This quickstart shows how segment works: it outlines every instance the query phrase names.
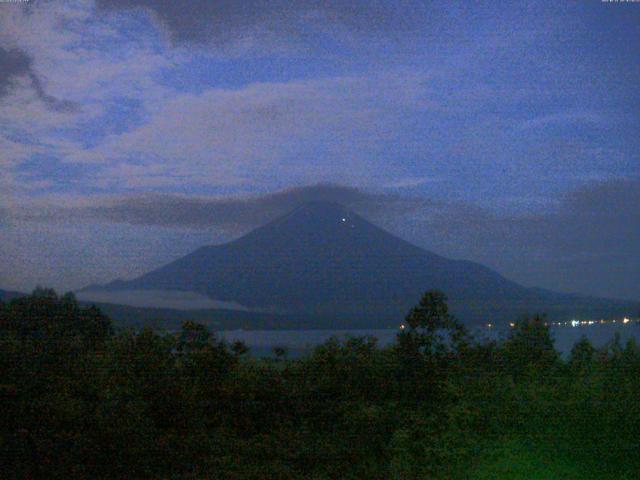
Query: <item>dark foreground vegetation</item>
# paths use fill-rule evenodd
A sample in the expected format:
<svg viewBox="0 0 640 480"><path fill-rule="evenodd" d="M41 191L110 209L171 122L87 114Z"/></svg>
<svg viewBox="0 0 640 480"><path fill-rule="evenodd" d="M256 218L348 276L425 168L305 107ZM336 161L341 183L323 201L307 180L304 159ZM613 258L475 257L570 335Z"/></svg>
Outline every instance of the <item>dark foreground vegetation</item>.
<svg viewBox="0 0 640 480"><path fill-rule="evenodd" d="M633 341L623 346L616 340L596 351L586 340L576 344L568 359L562 359L554 349L548 330L540 316L519 322L504 343L476 343L448 313L443 295L430 291L406 318L407 328L391 348L377 348L373 338L326 342L304 359L287 360L283 352L275 359L249 358L243 344L226 345L198 324L185 323L179 335L160 335L151 331L114 333L110 321L98 309L79 307L72 295L58 296L52 291L42 290L0 306L0 461L3 478L79 478L344 479L640 479L640 349Z"/></svg>

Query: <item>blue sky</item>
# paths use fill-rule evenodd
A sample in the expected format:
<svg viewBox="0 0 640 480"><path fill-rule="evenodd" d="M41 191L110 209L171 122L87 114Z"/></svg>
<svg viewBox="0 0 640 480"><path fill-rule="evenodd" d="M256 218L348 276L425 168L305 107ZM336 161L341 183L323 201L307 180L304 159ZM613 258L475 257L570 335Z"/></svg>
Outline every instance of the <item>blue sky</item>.
<svg viewBox="0 0 640 480"><path fill-rule="evenodd" d="M40 282L62 289L134 275L178 256L197 244L226 240L267 219L238 220L236 229L222 228L219 222L162 221L135 223L117 215L91 216L86 212L121 211L150 195L159 195L168 206L193 198L225 205L319 184L335 184L394 204L373 214L373 220L438 253L480 261L523 283L592 294L640 298L637 237L638 214L634 210L640 178L640 3L591 0L580 2L380 2L308 1L236 2L113 0L56 2L32 0L26 4L0 3L0 237L6 253L0 260L0 286L27 289ZM105 252L118 256L116 245L127 245L127 260L104 261ZM534 241L531 226L552 230ZM406 209L397 209L397 196L407 200ZM144 246L150 242L157 244L152 255ZM575 225L569 233L557 226Z"/></svg>

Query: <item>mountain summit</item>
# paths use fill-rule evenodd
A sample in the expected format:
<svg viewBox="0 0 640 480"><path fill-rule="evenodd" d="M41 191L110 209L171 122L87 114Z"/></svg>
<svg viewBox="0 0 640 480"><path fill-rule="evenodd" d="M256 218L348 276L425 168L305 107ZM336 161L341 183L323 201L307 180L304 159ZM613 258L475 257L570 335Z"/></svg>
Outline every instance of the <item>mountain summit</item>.
<svg viewBox="0 0 640 480"><path fill-rule="evenodd" d="M466 320L475 321L510 317L533 311L547 311L552 314L576 314L588 309L612 306L610 301L559 294L539 289L526 288L477 263L446 258L413 245L383 230L341 205L327 202L310 202L234 241L221 245L205 246L169 264L130 281L117 281L100 288L112 291L137 291L144 290L189 292L205 296L216 301L234 303L250 309L291 314L306 314L331 318L367 318L369 326L387 323L390 318L400 319L427 289L440 289L448 295L453 311Z"/></svg>

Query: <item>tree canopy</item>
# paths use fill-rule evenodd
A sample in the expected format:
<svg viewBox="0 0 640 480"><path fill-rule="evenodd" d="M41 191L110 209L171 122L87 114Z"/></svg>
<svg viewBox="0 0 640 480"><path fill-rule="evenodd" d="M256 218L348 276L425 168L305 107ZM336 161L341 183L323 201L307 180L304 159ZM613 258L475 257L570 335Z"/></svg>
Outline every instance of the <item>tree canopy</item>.
<svg viewBox="0 0 640 480"><path fill-rule="evenodd" d="M631 479L640 476L637 448L640 429L640 348L633 342L622 345L618 338L599 350L582 338L566 360L557 353L543 315L517 321L503 342L483 342L475 339L449 314L444 293L427 292L405 320L406 326L393 346L380 348L374 338L330 339L303 358L289 358L282 349L272 358L253 358L243 343L227 344L202 325L187 321L175 335L148 330L114 332L108 319L96 308L79 305L73 296L40 289L30 295L0 305L0 391L3 413L0 417L0 463L7 478L164 478L287 479L291 478L492 479L552 478L575 479Z"/></svg>

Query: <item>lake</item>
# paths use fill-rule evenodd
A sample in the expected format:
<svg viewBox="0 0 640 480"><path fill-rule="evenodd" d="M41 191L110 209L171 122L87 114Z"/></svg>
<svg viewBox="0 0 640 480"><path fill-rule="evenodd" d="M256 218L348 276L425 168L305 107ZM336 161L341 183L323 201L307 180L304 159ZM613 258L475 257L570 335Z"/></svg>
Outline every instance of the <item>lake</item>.
<svg viewBox="0 0 640 480"><path fill-rule="evenodd" d="M380 330L373 329L369 330L230 330L218 332L219 336L229 342L241 339L250 349L251 354L258 357L273 356L273 347L285 347L289 358L298 357L310 352L316 346L335 336L339 338L369 336L377 338L379 345L384 346L393 342L399 330L395 329L388 329ZM591 341L594 346L599 347L604 345L613 339L617 332L620 336L622 344L633 337L640 344L640 326L636 323L630 323L625 325L619 324L594 325L571 327L550 327L556 349L564 355L568 354L574 344L584 336ZM477 328L472 330L478 338L493 339L499 339L508 337L508 328L503 329L495 328Z"/></svg>

